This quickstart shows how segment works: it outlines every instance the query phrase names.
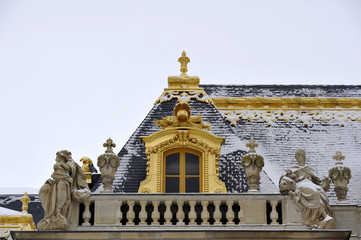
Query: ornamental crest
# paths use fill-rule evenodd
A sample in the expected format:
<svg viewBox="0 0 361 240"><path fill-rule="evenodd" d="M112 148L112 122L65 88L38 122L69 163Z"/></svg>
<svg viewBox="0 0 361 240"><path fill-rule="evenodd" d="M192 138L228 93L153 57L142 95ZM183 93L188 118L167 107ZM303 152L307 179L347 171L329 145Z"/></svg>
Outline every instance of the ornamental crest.
<svg viewBox="0 0 361 240"><path fill-rule="evenodd" d="M169 128L184 127L190 127L210 130L211 128L210 124L207 122L203 122L203 120L200 114L196 116L191 116L190 106L186 102L182 102L175 105L173 116L162 117L162 119L160 120L155 121L154 125L155 124L163 129Z"/></svg>

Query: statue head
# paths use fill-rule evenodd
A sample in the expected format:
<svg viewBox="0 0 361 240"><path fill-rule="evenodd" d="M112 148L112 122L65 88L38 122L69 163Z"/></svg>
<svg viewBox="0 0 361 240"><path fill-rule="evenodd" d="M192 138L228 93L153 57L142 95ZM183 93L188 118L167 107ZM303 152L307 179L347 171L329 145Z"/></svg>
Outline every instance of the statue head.
<svg viewBox="0 0 361 240"><path fill-rule="evenodd" d="M296 188L296 184L294 180L284 175L282 176L281 177L279 183L279 188L281 193L288 193L290 191L294 192Z"/></svg>
<svg viewBox="0 0 361 240"><path fill-rule="evenodd" d="M62 161L66 162L70 160L72 160L71 154L72 153L66 150L60 150L62 151L58 151L56 154L56 160L59 161L59 160Z"/></svg>
<svg viewBox="0 0 361 240"><path fill-rule="evenodd" d="M303 166L305 165L306 155L305 150L301 149L298 149L295 154L295 157L297 161L299 166Z"/></svg>

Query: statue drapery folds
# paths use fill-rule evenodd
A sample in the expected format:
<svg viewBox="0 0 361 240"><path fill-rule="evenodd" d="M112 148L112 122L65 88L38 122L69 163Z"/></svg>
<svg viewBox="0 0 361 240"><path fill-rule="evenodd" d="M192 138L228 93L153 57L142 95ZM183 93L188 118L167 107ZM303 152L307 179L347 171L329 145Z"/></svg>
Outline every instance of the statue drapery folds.
<svg viewBox="0 0 361 240"><path fill-rule="evenodd" d="M327 184L323 184L319 177L316 176L313 169L305 164L306 156L304 150L301 149L296 152L295 157L299 165L290 167L287 171L285 175L281 176L279 184L280 192L289 194L292 198L298 211L302 212L303 223L309 225L313 228L330 229L336 228L334 220L331 216L329 202L329 200L325 191L322 186L327 186Z"/></svg>
<svg viewBox="0 0 361 240"><path fill-rule="evenodd" d="M47 180L40 190L39 195L45 212L44 217L38 224L38 230L66 230L69 224L71 211L70 206L71 200L82 201L88 198L91 194L91 193L86 182L84 173L81 168L72 158L70 152L66 150L63 150L56 153L56 162L54 165L54 171L51 176L52 178Z"/></svg>

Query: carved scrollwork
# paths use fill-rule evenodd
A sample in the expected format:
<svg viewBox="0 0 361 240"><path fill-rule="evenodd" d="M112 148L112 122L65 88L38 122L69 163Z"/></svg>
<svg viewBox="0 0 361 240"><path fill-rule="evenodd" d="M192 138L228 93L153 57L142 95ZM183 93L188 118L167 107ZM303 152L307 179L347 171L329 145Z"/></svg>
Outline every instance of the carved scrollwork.
<svg viewBox="0 0 361 240"><path fill-rule="evenodd" d="M266 123L270 127L276 120L289 122L296 120L303 123L306 127L313 121L317 121L326 122L332 120L338 122L341 127L345 126L348 121L357 121L361 122L361 111L327 111L319 110L315 111L301 110L297 111L287 110L220 110L220 112L225 119L231 123L231 125L235 125L240 119L245 120L251 121L261 120Z"/></svg>
<svg viewBox="0 0 361 240"><path fill-rule="evenodd" d="M147 188L144 188L141 193L151 193L151 190Z"/></svg>
<svg viewBox="0 0 361 240"><path fill-rule="evenodd" d="M164 141L153 147L149 150L152 153L156 153L159 151L163 152L166 149L172 148L172 146L180 146L178 145L187 146L193 146L197 148L199 148L212 154L219 155L221 150L217 150L211 147L210 146L194 137L191 137L187 130L179 130L176 135L172 138L168 140Z"/></svg>
<svg viewBox="0 0 361 240"><path fill-rule="evenodd" d="M264 165L264 160L262 156L257 154L246 154L242 159L241 167L242 166L244 168L254 165L260 168L262 168Z"/></svg>
<svg viewBox="0 0 361 240"><path fill-rule="evenodd" d="M159 98L155 101L154 105L160 103L169 101L173 99L177 99L180 102L190 102L191 99L195 99L201 102L204 102L209 103L213 105L213 102L211 98L207 95L205 91L201 90L193 91L189 91L186 90L182 91L164 91Z"/></svg>

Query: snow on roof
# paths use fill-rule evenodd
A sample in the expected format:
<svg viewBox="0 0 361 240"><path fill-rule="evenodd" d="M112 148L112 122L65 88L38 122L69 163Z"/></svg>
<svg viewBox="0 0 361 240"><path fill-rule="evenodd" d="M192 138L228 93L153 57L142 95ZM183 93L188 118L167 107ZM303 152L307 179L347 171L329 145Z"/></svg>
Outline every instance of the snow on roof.
<svg viewBox="0 0 361 240"><path fill-rule="evenodd" d="M9 215L13 216L15 215L19 215L23 214L22 212L13 210L6 208L0 207L0 216Z"/></svg>

